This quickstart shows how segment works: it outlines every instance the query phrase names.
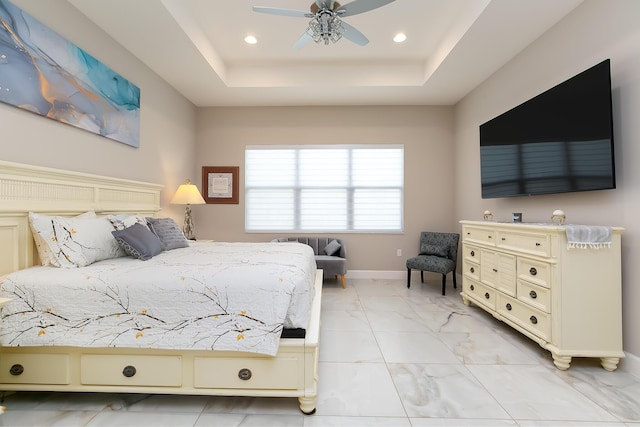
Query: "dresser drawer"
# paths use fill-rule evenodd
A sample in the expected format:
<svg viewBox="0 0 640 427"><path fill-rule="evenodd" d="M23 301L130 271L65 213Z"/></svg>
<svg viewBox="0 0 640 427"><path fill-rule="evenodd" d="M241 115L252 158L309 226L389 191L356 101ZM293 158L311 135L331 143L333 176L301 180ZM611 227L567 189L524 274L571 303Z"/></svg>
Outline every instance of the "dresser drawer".
<svg viewBox="0 0 640 427"><path fill-rule="evenodd" d="M493 311L496 309L496 297L497 291L480 283L469 280L465 280L463 286L463 290L464 294L471 298L475 302L488 308Z"/></svg>
<svg viewBox="0 0 640 427"><path fill-rule="evenodd" d="M149 356L127 355L82 355L81 360L81 383L88 385L118 385L141 386L163 386L178 387L182 385L182 359L178 356Z"/></svg>
<svg viewBox="0 0 640 427"><path fill-rule="evenodd" d="M550 315L521 302L515 299L498 293L497 300L497 311L503 316L535 335L547 341L551 339Z"/></svg>
<svg viewBox="0 0 640 427"><path fill-rule="evenodd" d="M517 269L518 277L544 287L549 288L551 287L551 265L546 263L536 261L521 257L518 257L517 264Z"/></svg>
<svg viewBox="0 0 640 427"><path fill-rule="evenodd" d="M463 274L469 277L474 280L479 281L480 279L480 265L477 264L469 261L465 259L464 261L463 259Z"/></svg>
<svg viewBox="0 0 640 427"><path fill-rule="evenodd" d="M302 360L292 355L288 357L244 359L226 358L194 358L194 387L199 388L259 389L294 389L305 386L298 382L302 380L300 373L303 367Z"/></svg>
<svg viewBox="0 0 640 427"><path fill-rule="evenodd" d="M0 382L4 383L19 384L49 384L61 385L69 383L69 358L66 354L54 355L48 354L44 355L38 354L21 354L3 353L0 357Z"/></svg>
<svg viewBox="0 0 640 427"><path fill-rule="evenodd" d="M501 248L540 256L549 257L551 244L550 236L547 234L499 230L496 239L496 245Z"/></svg>
<svg viewBox="0 0 640 427"><path fill-rule="evenodd" d="M463 241L468 242L476 242L493 246L495 245L495 231L493 230L479 227L465 226L463 229Z"/></svg>
<svg viewBox="0 0 640 427"><path fill-rule="evenodd" d="M547 313L550 313L550 294L551 290L534 284L527 281L518 279L517 290L517 298L524 303Z"/></svg>
<svg viewBox="0 0 640 427"><path fill-rule="evenodd" d="M467 244L463 245L463 259L472 262L479 264L481 261L481 250L477 247L472 245L468 245Z"/></svg>

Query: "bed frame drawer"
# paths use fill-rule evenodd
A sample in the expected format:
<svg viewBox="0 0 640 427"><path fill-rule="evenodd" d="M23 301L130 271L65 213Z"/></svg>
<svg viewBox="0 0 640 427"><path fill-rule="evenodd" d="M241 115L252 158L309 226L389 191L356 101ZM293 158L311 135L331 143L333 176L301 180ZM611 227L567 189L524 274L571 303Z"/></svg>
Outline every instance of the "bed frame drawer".
<svg viewBox="0 0 640 427"><path fill-rule="evenodd" d="M180 356L145 356L123 355L82 355L81 360L81 383L88 385L112 385L181 387L182 383L182 361Z"/></svg>
<svg viewBox="0 0 640 427"><path fill-rule="evenodd" d="M194 358L194 388L201 388L262 389L295 389L299 387L300 376L299 372L303 369L302 362L298 357L287 357L246 359L224 358Z"/></svg>
<svg viewBox="0 0 640 427"><path fill-rule="evenodd" d="M3 353L0 358L0 382L14 384L53 384L58 385L69 384L69 359L67 355L62 354L58 355L42 354L19 354Z"/></svg>

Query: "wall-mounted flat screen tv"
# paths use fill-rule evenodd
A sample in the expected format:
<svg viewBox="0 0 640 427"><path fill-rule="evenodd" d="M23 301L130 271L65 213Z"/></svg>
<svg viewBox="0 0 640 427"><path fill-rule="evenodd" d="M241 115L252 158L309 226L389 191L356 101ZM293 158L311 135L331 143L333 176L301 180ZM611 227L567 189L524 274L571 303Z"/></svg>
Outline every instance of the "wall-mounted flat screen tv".
<svg viewBox="0 0 640 427"><path fill-rule="evenodd" d="M493 198L612 189L616 187L615 176L610 61L608 59L479 126L480 127L481 186L483 198Z"/></svg>

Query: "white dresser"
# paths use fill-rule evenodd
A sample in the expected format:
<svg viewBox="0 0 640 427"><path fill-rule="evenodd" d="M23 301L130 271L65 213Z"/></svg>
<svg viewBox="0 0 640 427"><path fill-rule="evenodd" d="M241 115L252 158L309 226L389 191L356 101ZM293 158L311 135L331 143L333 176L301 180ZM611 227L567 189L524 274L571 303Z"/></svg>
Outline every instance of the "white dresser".
<svg viewBox="0 0 640 427"><path fill-rule="evenodd" d="M554 364L561 370L569 369L572 357L599 357L604 370L614 371L624 354L622 348L621 279L621 228L612 228L611 248L568 248L566 232L563 226L540 224L500 223L485 221L462 221L462 269L463 283L461 295L466 306L473 303L538 343L552 353Z"/></svg>

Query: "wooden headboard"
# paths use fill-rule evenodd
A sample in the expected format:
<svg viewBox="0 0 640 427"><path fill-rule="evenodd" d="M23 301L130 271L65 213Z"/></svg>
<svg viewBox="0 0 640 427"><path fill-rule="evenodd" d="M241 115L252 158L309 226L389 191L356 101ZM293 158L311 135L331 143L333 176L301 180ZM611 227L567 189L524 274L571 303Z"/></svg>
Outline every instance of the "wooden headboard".
<svg viewBox="0 0 640 427"><path fill-rule="evenodd" d="M71 216L93 210L98 214L127 213L135 213L148 216L155 216L160 209L160 193L162 185L81 173L15 163L0 161L0 276L38 264L39 260L28 222L28 211L52 215Z"/></svg>

